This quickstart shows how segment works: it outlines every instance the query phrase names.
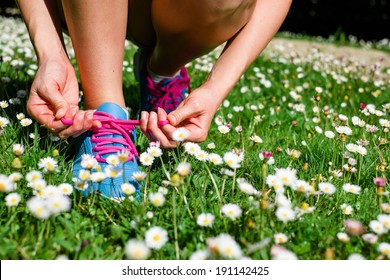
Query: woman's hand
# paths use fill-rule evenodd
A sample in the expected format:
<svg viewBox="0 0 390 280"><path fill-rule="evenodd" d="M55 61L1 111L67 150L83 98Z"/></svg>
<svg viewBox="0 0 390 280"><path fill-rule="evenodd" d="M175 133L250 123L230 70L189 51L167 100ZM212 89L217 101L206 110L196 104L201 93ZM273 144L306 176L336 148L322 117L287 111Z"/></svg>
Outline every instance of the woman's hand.
<svg viewBox="0 0 390 280"><path fill-rule="evenodd" d="M77 136L94 126L100 126L99 122L93 122L93 111L84 111L78 109L79 93L78 82L72 65L66 57L52 57L39 63L39 67L32 85L27 105L27 110L30 116L62 138L66 138L70 136ZM62 122L61 118L74 121L72 125L67 125Z"/></svg>
<svg viewBox="0 0 390 280"><path fill-rule="evenodd" d="M179 106L176 110L167 115L167 114L163 109L159 108L157 113L153 112L142 112L141 117L141 123L140 128L150 141L159 141L162 147L168 148L171 147L176 147L177 144L173 138L174 131L178 128L183 127L189 131L189 136L185 141L196 142L203 142L206 138L214 115L220 104L213 98L213 94L207 89L200 87L193 91ZM157 122L168 119L170 123L161 127L158 127Z"/></svg>

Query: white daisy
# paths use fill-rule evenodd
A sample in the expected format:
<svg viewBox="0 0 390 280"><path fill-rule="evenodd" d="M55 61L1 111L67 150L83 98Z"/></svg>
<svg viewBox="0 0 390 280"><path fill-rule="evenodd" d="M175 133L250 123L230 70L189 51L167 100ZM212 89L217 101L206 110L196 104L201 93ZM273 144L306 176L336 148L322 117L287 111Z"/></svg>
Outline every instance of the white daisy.
<svg viewBox="0 0 390 280"><path fill-rule="evenodd" d="M73 186L71 184L67 183L60 183L62 184L58 185L58 188L61 194L66 195L70 195L73 191Z"/></svg>
<svg viewBox="0 0 390 280"><path fill-rule="evenodd" d="M182 127L175 130L172 135L172 139L177 142L182 142L188 138L190 133L186 128Z"/></svg>
<svg viewBox="0 0 390 280"><path fill-rule="evenodd" d="M44 200L38 197L31 197L26 203L27 207L32 214L36 217L40 219L46 219L50 217L50 212L48 208L47 208Z"/></svg>
<svg viewBox="0 0 390 280"><path fill-rule="evenodd" d="M130 195L136 192L136 189L134 185L130 183L123 183L122 185L121 183L121 188L122 192L126 195Z"/></svg>
<svg viewBox="0 0 390 280"><path fill-rule="evenodd" d="M347 183L342 186L342 187L344 190L344 191L355 194L360 194L361 188L359 186L348 183Z"/></svg>
<svg viewBox="0 0 390 280"><path fill-rule="evenodd" d="M242 212L242 210L240 206L236 204L228 203L230 204L227 204L223 205L221 209L222 213L231 219L234 220L240 216Z"/></svg>
<svg viewBox="0 0 390 280"><path fill-rule="evenodd" d="M277 233L273 235L274 239L274 240L276 244L282 244L287 242L288 240L287 234L286 236L284 233Z"/></svg>
<svg viewBox="0 0 390 280"><path fill-rule="evenodd" d="M0 174L0 192L10 192L15 190L15 184L13 180L10 177L3 174Z"/></svg>
<svg viewBox="0 0 390 280"><path fill-rule="evenodd" d="M197 223L199 226L206 227L211 227L214 221L215 217L213 214L209 213L201 213L197 218Z"/></svg>
<svg viewBox="0 0 390 280"><path fill-rule="evenodd" d="M41 159L40 159L38 163L38 167L44 170L43 171L43 172L48 173L53 172L57 172L58 170L58 164L56 160L54 158L50 157L46 157Z"/></svg>
<svg viewBox="0 0 390 280"><path fill-rule="evenodd" d="M210 153L208 157L208 160L214 164L215 165L221 165L223 162L223 160L221 156L215 153Z"/></svg>
<svg viewBox="0 0 390 280"><path fill-rule="evenodd" d="M153 164L154 158L152 155L147 152L143 152L140 156L140 161L143 166L151 166Z"/></svg>
<svg viewBox="0 0 390 280"><path fill-rule="evenodd" d="M163 205L165 202L165 197L161 192L158 192L154 193L149 193L149 199L153 206L158 207L163 206Z"/></svg>
<svg viewBox="0 0 390 280"><path fill-rule="evenodd" d="M14 155L19 156L23 154L24 150L24 146L21 144L14 144L13 147L13 151Z"/></svg>
<svg viewBox="0 0 390 280"><path fill-rule="evenodd" d="M295 215L294 211L290 208L289 207L285 207L281 206L283 207L278 207L276 211L275 212L277 218L281 221L285 223L286 223L295 219Z"/></svg>
<svg viewBox="0 0 390 280"><path fill-rule="evenodd" d="M168 240L168 235L167 231L162 228L158 226L154 226L147 230L145 234L145 240L147 247L158 250L165 245L165 244Z"/></svg>
<svg viewBox="0 0 390 280"><path fill-rule="evenodd" d="M177 173L181 176L186 176L190 174L191 172L191 164L187 162L182 162L180 163L179 163L175 170L176 170Z"/></svg>
<svg viewBox="0 0 390 280"><path fill-rule="evenodd" d="M145 260L149 257L150 253L150 250L146 245L144 241L142 241L134 239L131 239L126 243L125 248L125 253L127 257L127 258L137 260Z"/></svg>
<svg viewBox="0 0 390 280"><path fill-rule="evenodd" d="M230 235L225 233L220 233L217 237L213 238L212 242L214 247L220 256L224 258L233 259L237 259L241 257L242 257L242 252L240 247L237 243Z"/></svg>
<svg viewBox="0 0 390 280"><path fill-rule="evenodd" d="M332 195L333 194L336 192L336 189L334 185L328 182L320 182L318 186L320 191L326 194Z"/></svg>
<svg viewBox="0 0 390 280"><path fill-rule="evenodd" d="M8 194L5 198L6 204L6 206L10 207L13 206L17 206L21 200L21 196L17 193L12 193Z"/></svg>

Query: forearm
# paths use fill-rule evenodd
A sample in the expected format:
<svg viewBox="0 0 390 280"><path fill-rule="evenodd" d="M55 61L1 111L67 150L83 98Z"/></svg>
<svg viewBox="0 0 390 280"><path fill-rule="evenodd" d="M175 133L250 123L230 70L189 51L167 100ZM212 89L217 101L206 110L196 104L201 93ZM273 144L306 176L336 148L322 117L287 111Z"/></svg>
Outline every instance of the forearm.
<svg viewBox="0 0 390 280"><path fill-rule="evenodd" d="M217 104L220 104L229 93L249 66L260 54L268 44L280 27L286 16L292 0L258 0L254 11L249 21L241 31L233 38L228 42L224 50L210 73L208 78L204 84L204 86L213 92L216 99Z"/></svg>
<svg viewBox="0 0 390 280"><path fill-rule="evenodd" d="M30 36L30 38L35 50L39 61L47 59L54 56L66 56L66 52L63 40L60 18L59 17L57 4L56 0L16 0L17 3L20 9Z"/></svg>

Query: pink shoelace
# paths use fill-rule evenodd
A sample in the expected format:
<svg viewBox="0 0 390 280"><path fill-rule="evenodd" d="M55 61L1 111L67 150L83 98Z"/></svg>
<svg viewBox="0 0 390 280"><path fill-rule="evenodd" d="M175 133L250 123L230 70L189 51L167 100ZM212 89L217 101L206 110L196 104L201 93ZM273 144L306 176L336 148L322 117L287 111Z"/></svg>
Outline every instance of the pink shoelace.
<svg viewBox="0 0 390 280"><path fill-rule="evenodd" d="M109 154L114 154L125 151L128 152L128 161L133 160L134 156L138 156L138 153L134 144L130 137L130 135L136 126L140 125L140 120L123 120L114 118L112 115L104 112L94 112L94 119L101 122L102 126L101 128L93 130L94 133L91 138L91 142L97 144L92 149L92 151L95 155L96 160L100 162L106 162L106 159L102 156ZM63 118L60 120L67 125L72 125L74 121ZM162 126L168 124L168 120L163 121L159 121L157 126ZM111 137L114 135L119 135L123 137Z"/></svg>
<svg viewBox="0 0 390 280"><path fill-rule="evenodd" d="M182 67L180 73L180 77L175 77L165 84L163 79L159 84L154 83L150 76L146 74L146 78L147 82L146 85L149 90L149 93L153 96L149 101L153 106L152 110L155 110L160 107L168 111L172 111L176 109L183 99L183 92L186 87L190 92L190 79L187 72L186 67Z"/></svg>

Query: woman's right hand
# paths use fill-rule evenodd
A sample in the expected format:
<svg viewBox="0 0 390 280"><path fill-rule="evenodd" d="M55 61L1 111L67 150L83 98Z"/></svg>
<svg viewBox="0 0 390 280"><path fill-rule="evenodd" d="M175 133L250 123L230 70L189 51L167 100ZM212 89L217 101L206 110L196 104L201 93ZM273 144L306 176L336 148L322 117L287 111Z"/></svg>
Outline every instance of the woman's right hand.
<svg viewBox="0 0 390 280"><path fill-rule="evenodd" d="M78 82L73 67L67 57L52 57L52 58L41 60L31 88L29 98L27 102L27 111L29 115L61 138L66 138L70 136L76 137L92 127L99 127L101 122L93 121L93 110L79 110L78 104L79 100L79 91ZM61 118L74 121L72 125L67 125L62 122Z"/></svg>

